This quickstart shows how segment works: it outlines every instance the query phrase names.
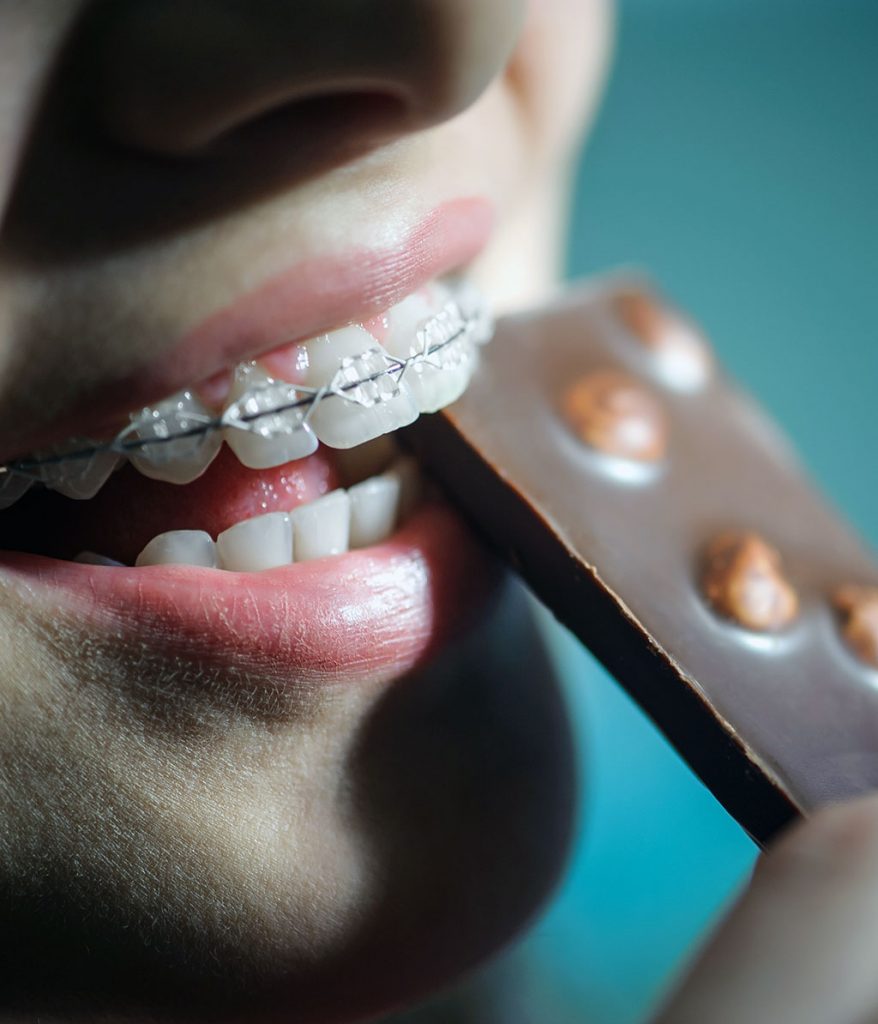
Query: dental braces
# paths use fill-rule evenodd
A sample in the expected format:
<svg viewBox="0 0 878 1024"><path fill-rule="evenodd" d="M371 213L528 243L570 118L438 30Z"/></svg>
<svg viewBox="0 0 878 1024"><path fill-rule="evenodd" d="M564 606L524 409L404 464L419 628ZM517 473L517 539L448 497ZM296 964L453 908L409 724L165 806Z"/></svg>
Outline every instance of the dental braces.
<svg viewBox="0 0 878 1024"><path fill-rule="evenodd" d="M304 410L304 414L272 432L291 434L298 430L310 430L309 422L320 402L334 396L356 405L369 407L396 396L405 377L419 366L430 366L440 370L447 368L437 357L460 341L482 346L491 340L494 328L493 318L484 303L474 301L465 313L453 298L442 309L419 328L415 336L420 349L405 359L389 355L377 345L356 356L343 357L331 383L318 387L293 384L268 377L257 386L246 391L215 417L204 417L189 411L184 417L194 425L178 431L135 438L129 436L143 425L134 419L109 441L92 443L63 452L54 452L13 460L0 466L0 486L12 476L28 479L35 483L45 482L41 472L44 468L70 462L91 460L100 455L126 456L148 448L205 436L216 431L231 429L266 434L260 423L268 418ZM243 411L269 389L276 389L290 398L268 408ZM357 373L357 366L368 368L362 376ZM383 365L369 370L377 361ZM146 407L140 415L148 413L151 407Z"/></svg>

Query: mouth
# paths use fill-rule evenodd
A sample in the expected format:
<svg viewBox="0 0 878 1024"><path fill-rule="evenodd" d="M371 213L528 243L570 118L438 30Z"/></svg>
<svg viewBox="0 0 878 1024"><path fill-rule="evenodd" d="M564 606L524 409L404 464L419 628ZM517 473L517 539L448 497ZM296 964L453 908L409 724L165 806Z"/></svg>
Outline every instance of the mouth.
<svg viewBox="0 0 878 1024"><path fill-rule="evenodd" d="M0 581L52 614L73 616L81 628L175 655L264 664L267 656L291 678L308 681L398 675L442 647L483 604L497 575L452 510L429 495L415 462L397 447L393 434L418 418L451 404L464 391L478 364L479 348L491 335L491 322L482 299L463 276L442 276L423 284L380 313L301 341L274 347L129 414L126 423L98 443L78 436L11 461L0 474Z"/></svg>

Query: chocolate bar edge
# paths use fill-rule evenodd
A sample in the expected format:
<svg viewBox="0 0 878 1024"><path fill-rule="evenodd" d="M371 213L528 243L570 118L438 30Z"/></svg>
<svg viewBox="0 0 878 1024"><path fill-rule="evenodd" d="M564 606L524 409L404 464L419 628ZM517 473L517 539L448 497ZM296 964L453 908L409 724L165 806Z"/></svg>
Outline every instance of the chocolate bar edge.
<svg viewBox="0 0 878 1024"><path fill-rule="evenodd" d="M649 634L627 614L613 593L563 542L539 512L516 487L502 478L457 429L452 411L422 417L398 435L469 520L476 532L509 563L561 623L578 637L647 714L712 793L761 848L804 813L781 784L736 735L726 728L717 714ZM479 524L487 512L492 523L492 536L487 536ZM544 520L544 529L534 529L534 519ZM429 453L440 450L445 456L434 460Z"/></svg>

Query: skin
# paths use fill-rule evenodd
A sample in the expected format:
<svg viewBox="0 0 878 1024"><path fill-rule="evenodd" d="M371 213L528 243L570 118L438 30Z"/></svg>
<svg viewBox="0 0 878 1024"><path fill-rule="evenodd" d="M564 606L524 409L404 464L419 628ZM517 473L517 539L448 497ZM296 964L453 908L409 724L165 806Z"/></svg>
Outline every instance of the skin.
<svg viewBox="0 0 878 1024"><path fill-rule="evenodd" d="M473 548L474 576L496 587L485 608L439 658L404 676L307 687L291 700L266 665L224 671L161 644L132 650L119 635L84 636L78 623L4 577L0 583L0 1000L5 1019L204 1019L354 1021L410 1001L455 978L506 943L536 911L557 877L570 829L571 744L551 672L517 592L497 583L495 569ZM298 259L394 240L440 203L461 194L487 195L498 212L496 236L473 270L501 310L540 300L555 282L570 160L597 100L609 44L610 14L603 0L420 0L185 0L0 0L0 449L50 431L95 386L130 376L250 281L263 280ZM760 868L749 893L661 1020L862 1021L878 1006L869 956L878 932L878 807L870 800L828 811L784 840ZM844 999L816 990L813 981L828 966L843 975Z"/></svg>
<svg viewBox="0 0 878 1024"><path fill-rule="evenodd" d="M132 646L121 629L97 635L4 577L0 584L0 747L0 1000L10 1017L150 1014L162 1019L269 1019L275 1010L300 1022L350 1021L414 1000L481 961L523 927L559 875L572 809L570 740L557 689L519 595L498 585L496 567L461 533L473 580L484 580L489 602L435 663L349 681L332 678L290 690L268 664L237 664L234 674L178 649L159 631L147 649ZM602 3L543 2L529 10L508 0L295 0L124 0L90 5L76 0L0 0L0 63L4 77L0 162L0 316L0 445L15 446L61 420L94 386L132 374L235 294L300 260L399 241L445 199L482 194L496 205L497 235L475 271L501 306L537 300L553 283L568 161L600 86L609 18Z"/></svg>

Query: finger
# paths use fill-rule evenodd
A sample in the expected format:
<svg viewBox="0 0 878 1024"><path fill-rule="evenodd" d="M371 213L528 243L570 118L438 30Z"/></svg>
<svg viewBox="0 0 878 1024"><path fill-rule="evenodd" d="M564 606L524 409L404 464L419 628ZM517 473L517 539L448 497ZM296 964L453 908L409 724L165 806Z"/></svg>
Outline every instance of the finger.
<svg viewBox="0 0 878 1024"><path fill-rule="evenodd" d="M785 835L760 862L748 890L697 961L691 973L662 1012L656 1024L860 1024L878 1018L878 795L825 809Z"/></svg>

